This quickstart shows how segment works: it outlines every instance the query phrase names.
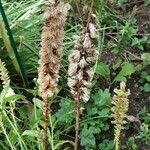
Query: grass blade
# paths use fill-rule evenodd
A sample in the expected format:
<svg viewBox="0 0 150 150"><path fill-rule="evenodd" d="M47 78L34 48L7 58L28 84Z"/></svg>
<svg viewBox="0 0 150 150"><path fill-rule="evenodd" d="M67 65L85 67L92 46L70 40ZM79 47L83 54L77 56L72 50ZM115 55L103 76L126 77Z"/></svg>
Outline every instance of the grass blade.
<svg viewBox="0 0 150 150"><path fill-rule="evenodd" d="M14 65L16 70L20 75L21 76L25 86L27 87L28 85L27 77L26 77L24 69L20 60L19 54L18 54L14 39L11 31L9 25L8 21L6 16L2 5L1 0L0 1L0 12L2 16L5 26L4 28L4 26L2 21L0 19L0 32L2 35L2 37L4 41L5 46L8 52L10 58L11 58L13 65ZM6 34L5 28L6 28L7 32Z"/></svg>

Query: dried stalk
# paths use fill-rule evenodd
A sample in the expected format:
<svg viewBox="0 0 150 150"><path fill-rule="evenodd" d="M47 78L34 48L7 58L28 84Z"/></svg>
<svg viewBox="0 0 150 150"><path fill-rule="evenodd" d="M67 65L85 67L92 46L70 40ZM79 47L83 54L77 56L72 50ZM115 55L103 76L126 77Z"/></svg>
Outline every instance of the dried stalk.
<svg viewBox="0 0 150 150"><path fill-rule="evenodd" d="M74 150L78 150L79 135L80 117L80 102L82 99L85 103L86 102L89 100L90 96L90 89L91 83L90 79L92 78L93 72L91 69L91 67L96 61L96 55L95 42L98 36L96 31L97 23L96 15L92 14L92 5L89 7L91 7L89 12L88 15L88 20L87 25L83 30L81 33L80 37L79 37L76 39L74 48L72 52L69 57L69 63L68 76L69 74L68 83L69 88L70 86L71 92L72 94L76 104L76 122L75 133L75 146Z"/></svg>
<svg viewBox="0 0 150 150"><path fill-rule="evenodd" d="M45 130L44 149L47 150L48 148L48 124L49 104L49 98L53 96L55 92L57 85L59 77L59 74L58 76L61 61L62 51L62 45L64 33L64 26L68 9L69 9L68 4L59 3L56 1L50 0L46 11L44 14L44 20L45 18L42 34L42 41L41 43L42 47L40 52L39 69L39 80L38 78L40 94L43 100L44 106L43 108L45 121Z"/></svg>

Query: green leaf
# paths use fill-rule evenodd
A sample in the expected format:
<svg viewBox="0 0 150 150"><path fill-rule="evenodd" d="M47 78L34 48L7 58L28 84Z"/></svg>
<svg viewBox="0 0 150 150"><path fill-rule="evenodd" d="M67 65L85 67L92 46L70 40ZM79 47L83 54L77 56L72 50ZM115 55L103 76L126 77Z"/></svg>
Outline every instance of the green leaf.
<svg viewBox="0 0 150 150"><path fill-rule="evenodd" d="M12 141L10 142L14 144L14 145L18 142L18 138L15 132L13 131L15 130L10 130L9 135L8 133L9 139Z"/></svg>
<svg viewBox="0 0 150 150"><path fill-rule="evenodd" d="M104 116L108 117L109 115L110 109L109 108L106 108L102 109L102 110L98 112L99 116L105 117Z"/></svg>
<svg viewBox="0 0 150 150"><path fill-rule="evenodd" d="M6 96L7 92L9 88L9 86L8 86L4 88L0 94L0 103L1 103L0 107L3 105L5 96Z"/></svg>
<svg viewBox="0 0 150 150"><path fill-rule="evenodd" d="M147 82L144 86L144 91L146 92L150 92L150 84L148 83Z"/></svg>
<svg viewBox="0 0 150 150"><path fill-rule="evenodd" d="M64 123L69 125L70 124L71 124L74 118L74 105L72 100L65 98L67 99L62 99L60 103L60 108L56 113L55 115L59 121L59 123L64 125Z"/></svg>
<svg viewBox="0 0 150 150"><path fill-rule="evenodd" d="M150 75L148 75L147 77L146 75L146 80L150 82Z"/></svg>
<svg viewBox="0 0 150 150"><path fill-rule="evenodd" d="M95 147L95 145L96 143L94 134L96 134L100 133L101 130L99 128L93 127L89 127L88 129L87 125L84 125L84 126L80 134L81 141L81 145L84 146L89 149Z"/></svg>
<svg viewBox="0 0 150 150"><path fill-rule="evenodd" d="M135 68L133 64L127 63L125 63L122 68L118 75L117 75L113 81L113 82L116 81L120 81L118 82L122 81L126 81L126 76L130 76L131 74L135 72Z"/></svg>
<svg viewBox="0 0 150 150"><path fill-rule="evenodd" d="M118 5L123 9L125 8L125 4L124 6L125 0L118 0Z"/></svg>
<svg viewBox="0 0 150 150"><path fill-rule="evenodd" d="M20 100L25 100L25 96L17 94L7 97L5 97L4 100L5 104L7 102L14 102Z"/></svg>
<svg viewBox="0 0 150 150"><path fill-rule="evenodd" d="M101 90L99 90L98 93L97 93L94 95L93 96L94 101L96 105L100 106L104 106L104 105L112 103L111 102L111 97L110 93L108 89L103 90L105 91Z"/></svg>
<svg viewBox="0 0 150 150"><path fill-rule="evenodd" d="M146 6L150 5L150 0L144 0L144 5Z"/></svg>
<svg viewBox="0 0 150 150"><path fill-rule="evenodd" d="M97 66L96 71L96 73L102 76L106 79L110 78L110 71L109 66L103 63L99 63Z"/></svg>
<svg viewBox="0 0 150 150"><path fill-rule="evenodd" d="M36 137L36 131L34 130L27 130L23 132L22 135L23 136L29 136Z"/></svg>
<svg viewBox="0 0 150 150"><path fill-rule="evenodd" d="M107 140L103 140L101 144L99 144L99 150L113 150L114 146L114 142L112 141L110 141L106 139Z"/></svg>

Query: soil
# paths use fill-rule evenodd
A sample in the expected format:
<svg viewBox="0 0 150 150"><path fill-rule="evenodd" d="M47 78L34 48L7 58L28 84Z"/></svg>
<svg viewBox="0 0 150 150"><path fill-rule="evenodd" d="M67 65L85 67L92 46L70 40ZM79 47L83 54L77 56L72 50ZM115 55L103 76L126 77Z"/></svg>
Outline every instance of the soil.
<svg viewBox="0 0 150 150"><path fill-rule="evenodd" d="M139 118L138 114L143 109L144 105L150 113L150 93L141 92L139 88L135 86L138 82L139 78L138 75L134 75L127 83L127 89L128 87L131 91L131 95L129 97L129 108L128 115L133 115L135 117ZM138 136L140 129L140 127L141 123L139 122L133 122L135 123L131 123L131 127L127 130L124 130L123 134L122 132L122 142L127 141L128 138L130 137L134 137ZM150 145L146 145L141 139L136 139L136 143L138 147L138 149L136 150L150 150Z"/></svg>

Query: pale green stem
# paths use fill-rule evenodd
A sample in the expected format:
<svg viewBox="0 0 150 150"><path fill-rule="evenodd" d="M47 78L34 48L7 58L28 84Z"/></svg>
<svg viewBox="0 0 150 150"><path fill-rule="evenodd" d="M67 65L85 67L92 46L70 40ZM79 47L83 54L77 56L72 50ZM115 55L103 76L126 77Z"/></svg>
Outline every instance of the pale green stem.
<svg viewBox="0 0 150 150"><path fill-rule="evenodd" d="M12 144L8 136L6 131L2 122L0 123L0 126L11 148L11 150L16 150L16 148ZM2 120L1 120L2 121Z"/></svg>
<svg viewBox="0 0 150 150"><path fill-rule="evenodd" d="M11 114L15 128L16 128L16 131L18 131L18 129L15 117L14 112L14 108L12 103L10 103L10 108ZM22 150L23 150L23 146L21 141L20 138L18 140L20 144ZM19 134L19 133L18 132L18 134Z"/></svg>
<svg viewBox="0 0 150 150"><path fill-rule="evenodd" d="M13 124L7 115L5 111L2 111L2 112L11 126L17 135L18 137L21 141L24 146L25 149L21 149L24 150L28 150L28 148L27 148L25 143L24 142L22 138Z"/></svg>

